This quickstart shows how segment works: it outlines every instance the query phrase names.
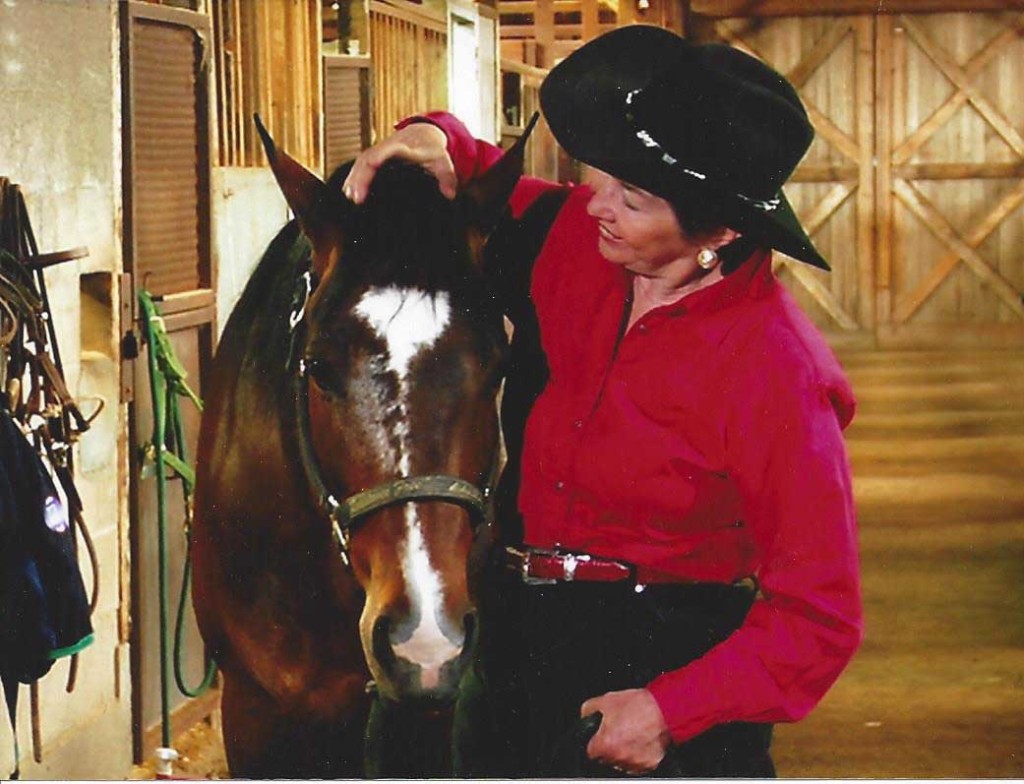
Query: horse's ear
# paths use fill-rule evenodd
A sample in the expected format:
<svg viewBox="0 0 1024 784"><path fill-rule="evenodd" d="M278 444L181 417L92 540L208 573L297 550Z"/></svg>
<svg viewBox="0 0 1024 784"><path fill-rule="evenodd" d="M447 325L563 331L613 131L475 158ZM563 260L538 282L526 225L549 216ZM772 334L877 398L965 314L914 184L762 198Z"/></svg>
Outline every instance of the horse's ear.
<svg viewBox="0 0 1024 784"><path fill-rule="evenodd" d="M467 184L463 190L463 195L469 207L469 221L471 234L476 236L470 239L485 239L492 231L500 218L511 195L523 171L526 143L539 118L539 114L535 112L524 132L511 148L506 151L503 156L480 177Z"/></svg>
<svg viewBox="0 0 1024 784"><path fill-rule="evenodd" d="M328 188L322 180L284 152L278 149L263 124L258 114L253 114L254 120L275 178L289 206L295 215L301 227L313 246L314 252L326 250L326 232L320 207L327 200Z"/></svg>

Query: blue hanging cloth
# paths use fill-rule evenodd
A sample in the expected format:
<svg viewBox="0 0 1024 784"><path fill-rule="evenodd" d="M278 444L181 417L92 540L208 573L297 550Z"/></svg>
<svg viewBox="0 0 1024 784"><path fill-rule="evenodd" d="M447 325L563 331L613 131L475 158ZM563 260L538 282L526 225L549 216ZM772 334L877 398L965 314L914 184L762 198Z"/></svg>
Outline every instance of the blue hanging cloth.
<svg viewBox="0 0 1024 784"><path fill-rule="evenodd" d="M62 498L45 463L12 418L5 404L0 402L0 591L0 673L11 723L14 729L19 685L32 683L47 673L58 658L73 655L90 644L95 639L90 618L90 605L78 563L73 517L81 510L68 508L69 504L78 504L78 498ZM12 777L17 778L17 734L15 729L16 768Z"/></svg>

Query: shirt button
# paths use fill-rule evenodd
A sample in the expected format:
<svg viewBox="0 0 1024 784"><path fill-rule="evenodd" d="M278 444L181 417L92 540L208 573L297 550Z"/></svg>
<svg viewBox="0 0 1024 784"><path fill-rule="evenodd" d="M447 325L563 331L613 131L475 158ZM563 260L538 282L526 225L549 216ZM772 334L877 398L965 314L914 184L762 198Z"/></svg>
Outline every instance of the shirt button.
<svg viewBox="0 0 1024 784"><path fill-rule="evenodd" d="M584 424L582 419L576 419L573 423L573 428L577 430L578 430L582 429Z"/></svg>
<svg viewBox="0 0 1024 784"><path fill-rule="evenodd" d="M565 487L565 485L564 481L560 480L559 480L554 483L555 490L559 491L563 491Z"/></svg>
<svg viewBox="0 0 1024 784"><path fill-rule="evenodd" d="M647 331L647 325L643 323L641 323L638 327L638 331L641 333L646 333Z"/></svg>

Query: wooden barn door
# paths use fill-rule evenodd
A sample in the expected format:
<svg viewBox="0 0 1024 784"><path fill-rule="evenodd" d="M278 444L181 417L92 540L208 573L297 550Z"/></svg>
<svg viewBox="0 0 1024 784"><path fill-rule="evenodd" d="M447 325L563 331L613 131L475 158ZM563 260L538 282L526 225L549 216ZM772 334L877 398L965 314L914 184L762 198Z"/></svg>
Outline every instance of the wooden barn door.
<svg viewBox="0 0 1024 784"><path fill-rule="evenodd" d="M768 13L770 3L703 3L691 19L691 35L702 40L725 40L760 57L786 75L800 91L818 136L786 190L803 222L834 270L827 275L782 257L777 262L782 278L834 344L892 346L1017 345L1024 343L1024 179L1024 102L1020 99L1024 77L1024 16L1019 12L981 11L935 14L823 16L793 15L794 3L774 3L790 15ZM766 15L741 18L760 9Z"/></svg>
<svg viewBox="0 0 1024 784"><path fill-rule="evenodd" d="M1024 131L1024 13L973 13L887 16L878 18L880 198L879 202L878 295L881 340L902 345L1019 345L1024 343Z"/></svg>
<svg viewBox="0 0 1024 784"><path fill-rule="evenodd" d="M187 369L190 385L202 395L202 370L212 354L215 302L210 246L210 137L206 74L209 27L206 15L131 1L122 5L122 28L124 35L124 128L125 264L134 288L144 288L157 297L175 351ZM161 664L159 626L158 533L155 478L142 479L138 447L152 437L152 415L145 346L131 369L134 396L130 408L131 467L132 626L133 709L136 729L135 752L137 760L148 758L161 739ZM168 482L168 539L172 624L185 560L184 507L178 482ZM184 671L190 688L201 682L204 668L203 649L189 605L184 643ZM174 687L173 676L168 671L170 708L177 716L175 731L189 726L208 711L213 697L191 703ZM194 458L199 416L190 404L182 403L190 458Z"/></svg>

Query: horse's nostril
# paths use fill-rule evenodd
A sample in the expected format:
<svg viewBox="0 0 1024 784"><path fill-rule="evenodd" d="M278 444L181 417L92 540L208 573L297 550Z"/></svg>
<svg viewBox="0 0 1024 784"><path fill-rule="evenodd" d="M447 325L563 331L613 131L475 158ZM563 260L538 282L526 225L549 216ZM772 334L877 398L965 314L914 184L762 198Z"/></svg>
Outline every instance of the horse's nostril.
<svg viewBox="0 0 1024 784"><path fill-rule="evenodd" d="M391 627L391 619L387 616L381 616L374 622L372 638L373 653L378 662L386 666L394 662L395 658L395 654L390 637Z"/></svg>

